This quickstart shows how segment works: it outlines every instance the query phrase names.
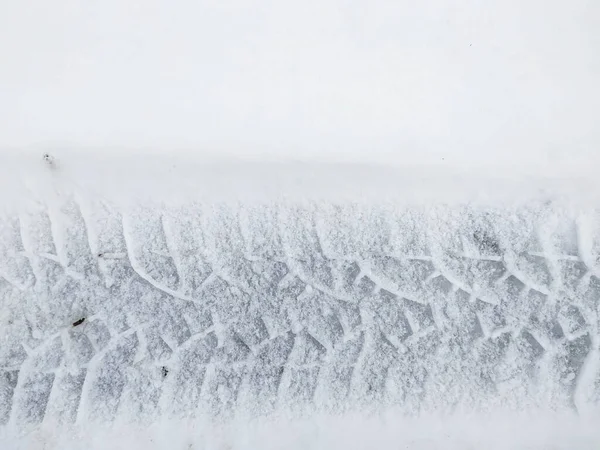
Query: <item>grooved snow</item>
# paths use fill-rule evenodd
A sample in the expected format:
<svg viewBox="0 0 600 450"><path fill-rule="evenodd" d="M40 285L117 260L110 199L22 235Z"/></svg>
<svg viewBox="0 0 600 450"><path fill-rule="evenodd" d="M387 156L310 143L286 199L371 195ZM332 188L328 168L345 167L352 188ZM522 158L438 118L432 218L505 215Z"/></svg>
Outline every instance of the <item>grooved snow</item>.
<svg viewBox="0 0 600 450"><path fill-rule="evenodd" d="M194 445L260 446L272 421L312 448L340 438L342 424L364 419L365 436L395 436L391 423L412 429L400 441L409 446L493 445L493 435L505 427L517 427L513 413L536 425L562 420L575 425L546 436L517 432L511 445L545 449L550 435L554 445L580 439L580 449L598 442L597 431L588 424L598 417L600 402L599 338L600 250L598 191L582 180L544 185L530 178L502 179L468 195L468 179L455 191L456 179L447 175L422 198L406 190L424 181L375 167L256 164L257 172L240 175L239 165L165 164L166 159L140 161L130 165L119 159L56 158L50 165L40 157L14 158L3 182L10 195L3 196L0 231L0 437L15 447L36 441L67 448L89 447L98 432L121 445L141 432L159 449L161 430L182 434ZM490 434L455 434L473 418ZM354 185L365 194L354 199L339 187ZM63 433L74 433L86 442L63 443ZM435 426L438 434L431 441L419 431ZM505 186L521 186L518 197ZM312 429L325 440L311 440ZM211 432L222 437L209 443ZM236 194L252 187L250 195Z"/></svg>

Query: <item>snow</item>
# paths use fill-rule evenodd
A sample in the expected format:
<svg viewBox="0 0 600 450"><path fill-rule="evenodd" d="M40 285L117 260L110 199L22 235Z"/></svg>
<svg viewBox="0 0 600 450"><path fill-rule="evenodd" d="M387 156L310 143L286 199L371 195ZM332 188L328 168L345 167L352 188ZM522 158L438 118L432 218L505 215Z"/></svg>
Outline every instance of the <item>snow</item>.
<svg viewBox="0 0 600 450"><path fill-rule="evenodd" d="M36 152L3 154L0 203L6 218L19 217L22 254L32 261L35 278L54 277L42 264L59 264L72 284L57 284L46 298L43 290L29 296L26 266L11 266L16 253L5 253L1 275L24 294L3 297L1 321L9 338L24 339L19 311L37 311L25 320L33 334L28 340L30 360L22 365L23 376L31 371L33 377L17 383L19 412L0 433L1 448L204 448L208 449L303 448L500 448L595 448L600 441L597 425L598 336L595 311L583 283L598 272L598 183L591 175L561 176L473 172L437 167L385 167L377 165L212 160L174 155L154 155L101 153L87 154L57 150L48 158ZM426 398L403 405L356 409L328 414L321 410L289 415L285 396L274 413L245 417L242 405L232 420L177 419L166 413L144 425L138 424L134 390L125 392L113 425L95 421L97 413L114 414L101 400L116 394L105 386L120 382L107 369L126 360L148 358L137 351L134 336L146 336L142 325L126 325L118 320L124 306L131 317L152 315L172 348L179 332L172 328L173 312L154 306L167 303L167 297L190 302L210 299L192 286L207 264L219 269L221 280L236 280L238 236L231 226L238 219L249 261L267 259L279 251L273 228L282 235L287 268L307 283L302 303L326 293L318 267L304 266L302 254L323 255L335 261L357 261L361 274L389 293L427 304L426 291L419 287L419 271L411 275L411 266L386 266L385 259L369 260L368 253L380 248L399 258L410 256L426 264L431 261L458 293L472 290L485 304L478 318L483 338L493 340L509 330L515 338L530 340L548 355L538 361L539 381L532 383L525 369L531 364L516 346L500 364L486 363L486 349L475 359L448 345L427 364L430 382L421 386ZM66 368L57 370L56 384L88 354L105 333L107 329L114 342L87 366L87 404L83 402L73 428L53 423L63 407L68 411L70 394L61 399L58 388L52 388L44 422L31 427L18 425L34 419L40 407L35 392L46 393L48 379L35 376L36 367L61 363L52 350L59 335L67 344ZM461 246L465 257L495 265L500 261L533 292L550 298L558 306L536 311L524 296L514 307L500 302L511 286L476 287L488 274L464 271L446 252ZM470 326L470 307L454 301L449 293L446 311L432 319L449 338L454 333L440 323ZM126 369L132 387L149 385L138 400L149 403L160 370L152 365ZM306 325L323 346L335 339L318 315L308 317L315 322L298 322L290 329L299 336ZM520 319L533 312L543 320L558 320L565 335L555 341L554 331L531 323L523 336ZM479 376L469 368L482 364L478 369L498 370L499 384L491 391L469 382ZM101 284L84 276L95 259L106 282L125 290L106 297ZM571 273L576 277L579 257L589 268L580 288L569 285ZM430 319L418 316L419 308L407 320L415 335ZM558 283L549 284L542 267L530 261L545 258ZM132 284L137 291L128 292L127 260L143 284ZM481 228L497 233L500 245L473 235ZM226 323L215 323L213 339L226 343ZM487 313L501 303L506 321L503 325ZM310 242L311 217L320 237L318 253ZM378 368L381 362L367 355L356 364ZM391 342L400 349L411 345L393 340L403 336L388 327ZM538 231L542 248L529 248L529 235ZM19 244L3 233L0 252ZM258 295L249 308L267 314ZM163 394L161 411L178 410ZM291 318L311 312L292 305ZM216 303L213 321L229 308ZM90 312L85 322L70 332L71 324ZM181 370L173 360L168 361L171 376ZM426 255L421 252L421 236L427 235ZM494 260L498 245L509 250ZM344 327L357 326L346 316ZM287 325L268 323L269 333L278 326ZM575 408L565 407L571 397Z"/></svg>
<svg viewBox="0 0 600 450"><path fill-rule="evenodd" d="M536 449L599 448L598 387L600 382L598 312L585 289L598 274L600 133L596 118L599 107L600 5L586 0L475 2L356 2L341 0L303 3L214 1L169 3L164 0L87 2L29 0L3 4L0 19L0 334L1 358L26 359L22 366L1 367L0 408L7 397L19 409L0 430L0 447L8 449L256 449L283 448ZM102 383L121 379L103 365L104 350L88 365L87 398L72 428L52 422L69 409L72 397L48 390L52 383L77 390L59 377L78 367L80 353L95 352L109 332L136 347L146 329L119 316L124 297L104 297L103 285L82 275L95 264L106 282L143 280L127 314L158 296L190 302L198 300L194 282L206 265L223 271L216 277L226 284L238 263L272 258L278 244L272 233L283 235L286 265L305 285L303 301L324 294L318 266L305 267L305 253L315 256L307 229L320 233L319 251L331 261L354 261L363 275L389 293L399 288L387 267L361 258L378 245L400 259L412 250L419 263L431 262L457 295L467 291L492 297L506 287L483 288L446 253L464 244L462 257L503 264L533 292L550 299L538 325L520 323L522 312L534 304L502 305L507 324L493 330L495 318L476 316L485 340L507 332L546 355L533 365L515 347L499 367L493 393L467 383L475 360L450 347L427 363L432 382L419 385L429 403L327 413L288 414L285 402L271 414L222 420L161 417L142 426L125 399L113 423L94 422L96 412L111 409L101 398L121 395ZM131 388L155 386L155 366L126 367ZM442 322L467 324L472 307L450 299ZM224 351L229 324L218 323L220 305L205 339ZM157 307L152 317L170 346L176 316ZM54 378L37 374L41 366L62 364L53 347L65 341L70 352ZM481 255L499 245L472 232L485 224L509 249L500 255ZM116 342L110 362L149 358ZM62 279L47 292L28 290L31 278L50 285L53 276ZM428 234L434 255L416 254L421 234ZM20 427L19 421L37 420L36 414L47 414L42 424ZM322 330L310 331L329 347L326 322ZM539 233L542 249L528 247L531 233ZM68 329L88 311L93 313L80 329ZM421 324L409 313L406 322L417 335ZM390 345L405 350L397 335L391 326ZM242 240L251 259L241 261L237 247ZM291 330L299 335L306 324L295 317ZM524 367L542 375L533 385ZM171 377L184 370L173 362ZM18 382L12 378L16 367L23 372ZM555 329L557 323L563 335L553 342ZM24 342L23 354L9 347Z"/></svg>
<svg viewBox="0 0 600 450"><path fill-rule="evenodd" d="M23 438L3 442L3 448L32 450L58 448L66 450L145 449L203 450L296 449L368 450L372 448L402 450L476 450L481 449L502 450L597 449L600 438L596 421L578 419L572 416L529 416L521 414L481 416L447 417L434 416L413 420L398 416L391 412L375 417L365 417L360 415L328 416L316 416L309 419L292 420L284 418L248 420L225 424L206 424L201 421L173 422L166 421L142 428L131 425L92 428L88 426L75 428L67 434L58 435L51 429L42 430Z"/></svg>
<svg viewBox="0 0 600 450"><path fill-rule="evenodd" d="M400 164L312 161L295 161L283 158L237 158L199 153L140 152L114 149L92 149L88 151L58 148L45 153L31 149L0 152L2 175L0 179L0 198L4 207L19 207L32 196L44 198L60 195L86 195L97 196L128 207L138 202L154 204L185 204L195 200L236 202L241 201L265 202L310 199L326 201L344 200L364 203L425 204L445 202L451 204L465 203L514 205L553 199L573 208L593 208L597 203L600 187L594 162L600 155L583 161L572 159L567 163L556 161L546 164L526 165L461 165L454 162L431 164L406 163ZM50 164L45 157L46 153L51 159Z"/></svg>
<svg viewBox="0 0 600 450"><path fill-rule="evenodd" d="M69 0L47 3L37 0L4 4L0 18L0 146L13 148L57 146L140 149L237 157L366 162L371 163L447 163L522 166L569 163L575 157L582 163L596 154L600 136L595 117L600 106L597 23L600 18L600 5L586 0L562 1L514 0L481 3L467 0L449 3L431 0L416 3L379 0L363 4L345 0L293 2L183 1L175 6L164 0L145 2L112 0L82 4Z"/></svg>

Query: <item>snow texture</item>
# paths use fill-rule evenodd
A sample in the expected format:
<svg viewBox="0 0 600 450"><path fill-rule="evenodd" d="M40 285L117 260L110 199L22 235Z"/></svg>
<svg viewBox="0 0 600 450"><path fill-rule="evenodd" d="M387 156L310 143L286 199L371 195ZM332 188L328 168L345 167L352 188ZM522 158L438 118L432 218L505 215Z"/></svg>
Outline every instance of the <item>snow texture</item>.
<svg viewBox="0 0 600 450"><path fill-rule="evenodd" d="M284 432L273 448L319 448L341 438L342 429L361 422L364 429L347 448L365 448L367 439L399 439L409 448L443 448L498 445L492 437L505 428L522 429L500 448L546 448L550 440L560 448L596 446L600 436L588 422L598 415L600 404L600 227L597 194L582 179L539 191L540 183L503 183L519 187L516 197L501 184L484 186L470 196L451 188L453 181L440 180L428 194L410 196L417 182L397 172L359 166L255 165L256 173L238 177L238 165L199 165L166 158L126 165L125 160L43 155L5 158L0 233L0 435L10 446L46 445L64 448L90 448L96 435L121 446L140 434L158 449L162 431L167 429L200 448L265 448L266 431L275 425ZM560 429L531 437L511 414L528 416L532 429L561 419ZM471 418L492 431L459 433ZM358 184L363 195L342 195L344 185ZM206 441L212 433L223 433L223 440ZM436 428L432 442L427 441L430 427Z"/></svg>
<svg viewBox="0 0 600 450"><path fill-rule="evenodd" d="M0 449L360 449L600 449L600 322L599 109L600 2L588 0L408 1L383 0L253 1L24 0L3 2L0 12Z"/></svg>

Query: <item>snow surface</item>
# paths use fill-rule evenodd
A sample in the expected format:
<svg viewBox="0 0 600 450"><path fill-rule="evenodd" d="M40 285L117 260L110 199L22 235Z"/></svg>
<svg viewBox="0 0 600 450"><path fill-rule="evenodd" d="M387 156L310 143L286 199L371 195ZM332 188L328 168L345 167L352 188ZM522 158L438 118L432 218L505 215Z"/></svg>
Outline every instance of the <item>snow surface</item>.
<svg viewBox="0 0 600 450"><path fill-rule="evenodd" d="M0 146L18 147L51 145L100 148L123 147L259 158L396 163L429 163L442 161L457 164L536 166L549 162L568 163L575 157L582 162L595 155L600 138L596 117L600 106L599 34L600 4L586 0L561 1L517 0L487 2L430 0L419 2L377 0L364 3L345 0L290 2L228 0L192 2L110 0L80 4L72 0L53 1L29 0L2 4L0 24Z"/></svg>
<svg viewBox="0 0 600 450"><path fill-rule="evenodd" d="M67 199L102 199L126 213L142 205L161 210L224 201L230 204L313 201L401 207L494 207L510 211L532 204L550 204L550 210L578 220L577 230L595 235L600 186L596 172L600 161L599 105L600 3L587 1L508 1L484 3L463 0L449 4L433 0L418 3L383 1L262 2L214 1L169 3L163 0L87 2L29 0L2 4L0 12L0 212L12 218ZM146 427L121 421L110 425L79 423L69 430L45 423L28 433L0 428L1 449L111 449L115 448L234 449L322 448L347 450L368 448L421 449L597 449L600 445L597 402L575 412L548 408L533 411L476 413L469 411L408 417L392 408L365 413L239 419L218 425L200 420L162 420ZM584 242L586 263L593 267L596 241ZM69 223L53 222L55 229L66 229ZM599 352L595 335L591 359Z"/></svg>
<svg viewBox="0 0 600 450"><path fill-rule="evenodd" d="M338 416L315 416L308 420L288 420L284 418L265 420L248 420L222 426L204 424L200 421L166 422L143 428L130 425L101 428L80 427L59 436L51 429L43 430L20 439L5 442L3 448L30 450L54 448L68 450L88 449L93 450L163 449L184 450L277 450L281 449L300 450L365 450L374 448L400 450L554 450L563 449L596 450L600 441L596 420L583 420L570 416L529 416L516 414L485 417L477 416L453 417L424 417L414 421L390 413L375 417L356 415Z"/></svg>
<svg viewBox="0 0 600 450"><path fill-rule="evenodd" d="M157 204L184 204L194 200L210 201L277 201L311 199L327 201L353 201L363 203L384 203L390 201L397 204L458 203L500 204L511 205L544 200L557 200L574 208L593 208L597 204L600 187L594 158L572 159L567 163L555 161L533 165L522 164L506 165L463 165L453 162L388 164L351 162L295 161L288 158L235 158L202 153L150 152L121 149L82 149L52 147L0 152L0 167L2 171L0 197L4 207L17 207L32 196L46 197L66 193L98 196L124 206L130 206L140 201ZM50 155L52 163L48 163L42 155Z"/></svg>
<svg viewBox="0 0 600 450"><path fill-rule="evenodd" d="M561 261L583 261L589 270L586 280L598 273L598 182L582 170L581 177L515 173L471 173L437 167L401 168L354 164L210 161L179 156L101 153L85 154L58 150L45 158L41 153L3 153L0 203L5 218L20 216L25 253L47 252L76 278L88 265L73 203L82 205L92 259L115 243L112 216L103 216L105 208L124 214L126 252L136 272L154 288L186 299L187 294L168 287L160 276L167 266L151 266L165 255L153 219L157 213L175 227L167 235L170 253L187 244L185 221L191 214L202 213L204 242L199 252L224 269L230 262L230 222L212 211L210 205L224 204L251 213L254 206L280 204L285 215L277 226L287 235L290 261L302 261L301 254L312 251L303 240L314 202L323 251L333 259L339 254L354 258L379 246L391 228L400 258L404 247L424 231L443 252L430 258L437 267L453 262L443 257L444 248L452 249L461 232L466 239L490 212L495 219L489 224L507 244L518 275L533 289L549 293L557 305L577 304L584 311L583 322L562 315L561 325L568 335L556 344L545 341L543 327L534 333L550 354L556 349L561 364L564 345L591 334L584 365L574 360L582 375L554 372L552 359L547 359L535 392L530 386L507 383L499 392L497 408L482 397L465 400L471 391L479 395L479 388L464 386L463 373L444 374L446 367L474 362L458 353L448 353L449 366L445 366L443 352L431 367L442 389L437 394L436 382L423 386L433 410L413 415L394 406L333 414L289 415L284 408L266 417L239 417L221 422L164 417L141 427L123 400L122 413L111 426L83 418L72 427L55 426L51 412L40 426L19 428L20 417L27 419L28 408L37 409L36 397L21 393L23 416L17 416L0 433L1 448L201 448L214 449L303 448L416 448L497 449L597 448L600 438L597 423L598 346L597 311L587 309L586 286L568 288L569 274L557 275L557 284L536 286L537 267L523 266L519 249L526 249L528 235L539 228L544 247L534 255L550 260L552 270L559 270ZM62 310L64 295L59 290L53 314L27 320L37 330L33 341L53 336L55 325L65 315L69 327L77 311ZM83 293L92 288L101 297L80 305L94 311L98 318L116 317L121 298L104 299L94 286L87 287L83 278ZM249 214L241 232L261 255L264 223ZM19 311L18 298L3 298L2 323L8 333L22 333L7 321ZM55 249L35 250L45 242L42 213L47 206ZM378 277L375 267L362 270L388 290L395 284ZM520 331L518 309L514 309L509 325ZM44 297L36 293L24 308L33 307ZM460 408L444 404L456 393ZM576 389L565 397L561 387L574 384ZM332 213L331 204L343 208L340 217ZM462 286L460 267L452 282ZM29 273L16 271L17 280L26 280ZM509 357L499 369L512 371ZM179 265L178 270L193 271L193 265ZM381 215L382 222L367 214L368 210ZM575 222L575 242L571 242L571 224ZM528 375L517 372L516 380L528 380ZM423 222L412 212L423 209ZM571 397L576 409L564 407ZM145 253L145 245L152 244L152 252ZM513 361L519 371L523 360ZM462 323L460 312L452 320ZM15 244L3 238L2 246ZM526 406L511 407L504 401ZM415 218L417 229L408 226ZM471 408L469 401L484 407ZM90 394L102 396L101 389ZM141 377L133 385L144 383Z"/></svg>

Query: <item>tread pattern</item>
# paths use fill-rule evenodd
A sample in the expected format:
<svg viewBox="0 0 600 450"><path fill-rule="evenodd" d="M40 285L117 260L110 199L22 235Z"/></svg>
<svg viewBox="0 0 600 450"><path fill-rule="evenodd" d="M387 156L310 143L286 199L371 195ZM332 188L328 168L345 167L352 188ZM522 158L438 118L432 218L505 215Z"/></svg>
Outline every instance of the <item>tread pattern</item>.
<svg viewBox="0 0 600 450"><path fill-rule="evenodd" d="M30 429L44 422L57 424L114 419L121 416L150 421L159 416L228 416L242 411L260 415L280 408L298 412L393 406L409 414L435 409L547 406L555 408L596 408L600 403L599 325L600 285L600 236L589 213L579 217L552 204L523 206L510 209L463 206L419 208L349 204L191 205L176 207L122 209L100 202L71 198L0 220L0 426Z"/></svg>

